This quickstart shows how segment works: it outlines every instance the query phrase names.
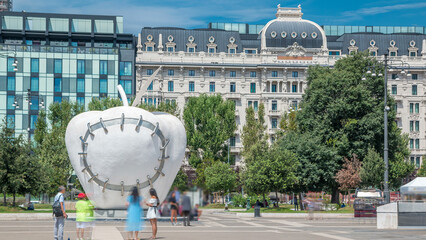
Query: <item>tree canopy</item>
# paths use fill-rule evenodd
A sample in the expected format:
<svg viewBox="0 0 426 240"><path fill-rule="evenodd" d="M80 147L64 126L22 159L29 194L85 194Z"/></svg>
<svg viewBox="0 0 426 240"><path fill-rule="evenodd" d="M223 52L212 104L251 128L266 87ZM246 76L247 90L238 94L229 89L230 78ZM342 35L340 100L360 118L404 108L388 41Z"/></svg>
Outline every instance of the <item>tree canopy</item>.
<svg viewBox="0 0 426 240"><path fill-rule="evenodd" d="M189 163L196 168L200 164L202 159L208 158L225 161L227 154L227 148L226 141L232 137L237 128L235 118L235 103L229 100L224 100L220 95L210 96L204 94L197 97L190 97L184 109L183 118L187 135L187 144L191 154L195 154L196 157L191 158L193 161Z"/></svg>

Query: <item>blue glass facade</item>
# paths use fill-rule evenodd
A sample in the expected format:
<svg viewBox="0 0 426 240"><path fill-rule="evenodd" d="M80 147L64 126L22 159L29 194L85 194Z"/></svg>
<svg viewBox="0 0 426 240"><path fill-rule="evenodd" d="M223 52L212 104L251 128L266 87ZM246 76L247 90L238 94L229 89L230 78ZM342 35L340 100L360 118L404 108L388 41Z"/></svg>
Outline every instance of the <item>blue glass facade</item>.
<svg viewBox="0 0 426 240"><path fill-rule="evenodd" d="M122 18L114 16L103 16L35 13L21 12L0 12L2 21L6 19L8 24L0 25L0 54L7 57L0 58L0 64L4 70L0 72L0 79L4 79L0 89L0 118L6 118L13 120L17 134L26 133L28 127L33 135L39 111L43 109L48 110L49 105L53 102L72 101L86 107L92 98L111 97L118 97L116 86L121 82L129 98L134 92L134 63L135 59L134 38L132 34L124 34ZM31 95L30 102L25 102L29 90ZM39 24L38 20L43 22L46 24ZM124 69L120 69L120 65L124 65Z"/></svg>

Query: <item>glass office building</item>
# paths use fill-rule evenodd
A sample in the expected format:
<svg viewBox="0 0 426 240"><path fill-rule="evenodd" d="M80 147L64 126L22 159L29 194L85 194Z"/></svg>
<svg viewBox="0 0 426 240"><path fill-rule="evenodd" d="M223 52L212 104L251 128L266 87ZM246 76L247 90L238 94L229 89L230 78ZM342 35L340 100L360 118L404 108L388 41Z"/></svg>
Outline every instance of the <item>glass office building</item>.
<svg viewBox="0 0 426 240"><path fill-rule="evenodd" d="M134 93L134 66L135 52L133 34L123 34L123 18L115 16L76 15L17 12L1 12L0 17L1 26L0 40L0 118L7 118L8 124L13 125L18 133L33 133L39 111L43 108L47 108L53 102L69 101L76 102L86 107L92 98L118 97L116 86L121 83L130 98Z"/></svg>
<svg viewBox="0 0 426 240"><path fill-rule="evenodd" d="M418 26L355 26L333 25L322 25L321 27L323 28L327 36L340 36L344 34L353 33L377 33L388 34L405 33L409 33L426 34L426 27ZM259 33L265 25L263 24L256 24L234 23L223 23L213 22L208 24L208 29L216 29L230 31L235 31L241 34L259 34Z"/></svg>

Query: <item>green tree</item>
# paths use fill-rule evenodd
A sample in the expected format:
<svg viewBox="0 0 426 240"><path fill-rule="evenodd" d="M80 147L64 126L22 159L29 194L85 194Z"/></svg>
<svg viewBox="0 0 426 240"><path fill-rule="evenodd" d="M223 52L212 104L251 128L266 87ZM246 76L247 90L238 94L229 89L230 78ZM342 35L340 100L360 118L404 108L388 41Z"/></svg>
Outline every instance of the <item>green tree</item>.
<svg viewBox="0 0 426 240"><path fill-rule="evenodd" d="M171 189L174 189L175 187L179 188L177 189L182 192L188 190L188 176L183 168L184 167L181 167L177 174L173 183Z"/></svg>
<svg viewBox="0 0 426 240"><path fill-rule="evenodd" d="M22 153L23 147L22 148L23 140L22 134L15 138L15 132L13 128L10 128L5 118L1 124L0 135L0 187L3 193L4 199L4 205L7 206L6 197L6 193L13 193L13 205L15 205L15 197L18 186L16 184L16 176L19 170L18 167L19 167L16 163L18 159Z"/></svg>
<svg viewBox="0 0 426 240"><path fill-rule="evenodd" d="M34 139L38 145L41 145L44 139L48 132L48 127L46 119L46 112L43 110L42 109L39 113L35 127L34 138Z"/></svg>
<svg viewBox="0 0 426 240"><path fill-rule="evenodd" d="M114 107L123 106L123 105L122 101L118 98L113 98L107 97L105 98L100 99L96 98L91 98L93 99L89 102L88 107L89 111L103 111Z"/></svg>
<svg viewBox="0 0 426 240"><path fill-rule="evenodd" d="M361 183L363 187L372 187L379 188L383 185L384 175L384 161L380 154L375 151L374 149L370 148L367 153L367 154L364 158L360 172Z"/></svg>
<svg viewBox="0 0 426 240"><path fill-rule="evenodd" d="M272 191L271 184L270 174L269 173L271 168L269 167L270 162L268 159L268 143L263 140L254 144L247 153L245 159L246 164L243 166L243 170L241 174L241 178L245 187L246 191L252 194L264 194L268 192Z"/></svg>
<svg viewBox="0 0 426 240"><path fill-rule="evenodd" d="M34 153L33 148L31 144L24 141L20 146L20 153L14 165L14 172L13 176L9 176L13 186L13 194L17 194L24 195L28 193L31 195L35 195L43 191L43 187L42 183L46 181L46 176L42 165L40 161Z"/></svg>
<svg viewBox="0 0 426 240"><path fill-rule="evenodd" d="M284 131L284 132L295 131L297 130L297 123L296 119L297 111L293 111L295 110L287 112L285 112L282 116L279 125L280 129Z"/></svg>
<svg viewBox="0 0 426 240"><path fill-rule="evenodd" d="M262 102L259 106L257 113L258 117L256 119L254 107L250 107L246 108L246 123L243 127L242 136L243 151L242 153L245 157L251 153L251 147L255 145L259 141L264 140L266 127L264 117L264 105ZM247 163L247 158L245 160Z"/></svg>
<svg viewBox="0 0 426 240"><path fill-rule="evenodd" d="M41 165L43 166L44 174L48 177L40 183L44 192L51 194L56 193L57 187L60 185L66 185L68 179L71 173L72 169L66 148L65 141L65 134L67 125L72 118L83 111L83 107L75 103L73 103L66 101L59 103L52 103L49 107L48 118L51 128L44 137L36 152ZM37 128L41 125L36 125L36 131L42 131Z"/></svg>
<svg viewBox="0 0 426 240"><path fill-rule="evenodd" d="M206 182L205 184L208 190L212 192L220 192L223 196L234 189L236 181L236 174L229 164L217 161L205 169L205 174Z"/></svg>
<svg viewBox="0 0 426 240"><path fill-rule="evenodd" d="M366 155L369 148L383 149L383 123L384 95L383 77L377 76L373 77L368 75L366 81L361 80L366 68L371 65L382 66L373 58L368 57L367 53L358 53L338 60L333 68L317 66L310 67L308 71L308 85L301 104L302 108L297 115L297 125L301 133L308 133L318 139L318 144L328 149L335 154L332 159L336 160L337 168L332 168L335 172L329 176L333 178L342 165L342 159L355 154L362 160ZM400 160L405 158L410 154L400 129L396 127L394 120L396 112L391 108L388 121L389 129L389 156L391 168L395 162L402 167L403 171L394 172L393 179L398 179L407 175L407 164ZM328 180L324 182L331 183L328 187L333 193L333 202L338 202L338 183ZM393 107L394 101L390 96L388 105ZM377 72L383 72L383 68L379 68ZM326 158L323 162L330 162ZM392 181L395 185L398 181Z"/></svg>
<svg viewBox="0 0 426 240"><path fill-rule="evenodd" d="M424 160L423 159L422 164L420 168L417 173L417 176L420 177L426 177L426 161ZM425 159L425 157L421 158L424 159Z"/></svg>
<svg viewBox="0 0 426 240"><path fill-rule="evenodd" d="M232 137L237 128L235 118L235 103L229 100L225 101L220 95L210 96L203 94L198 97L190 97L184 109L183 117L187 135L187 145L192 154L196 154L197 157L193 157L192 159L197 161L189 162L196 169L203 159L210 158L225 161L227 154L227 148L226 141Z"/></svg>
<svg viewBox="0 0 426 240"><path fill-rule="evenodd" d="M140 104L139 107L151 112L163 112L168 113L177 117L179 117L180 113L180 110L175 102L162 102L157 105L149 104Z"/></svg>
<svg viewBox="0 0 426 240"><path fill-rule="evenodd" d="M338 156L336 153L336 149L328 147L320 142L319 137L311 135L308 131L307 133L293 132L289 132L280 139L278 143L283 149L287 149L295 154L299 163L296 172L297 181L290 190L294 192L321 191L325 191L330 190L329 186L336 184L334 177L340 167Z"/></svg>
<svg viewBox="0 0 426 240"><path fill-rule="evenodd" d="M298 167L299 163L295 154L283 148L276 144L274 144L269 150L268 154L268 158L270 166L269 176L270 180L270 189L275 192L277 200L278 198L278 192L283 192L287 190L291 189L296 182L297 178L296 171Z"/></svg>

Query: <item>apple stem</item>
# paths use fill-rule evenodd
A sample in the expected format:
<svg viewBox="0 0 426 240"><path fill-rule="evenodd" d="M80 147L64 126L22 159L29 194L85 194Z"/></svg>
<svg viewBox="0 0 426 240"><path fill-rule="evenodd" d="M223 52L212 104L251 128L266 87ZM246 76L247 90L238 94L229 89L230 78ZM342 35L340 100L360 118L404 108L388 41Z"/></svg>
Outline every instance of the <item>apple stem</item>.
<svg viewBox="0 0 426 240"><path fill-rule="evenodd" d="M117 89L119 93L123 103L123 106L129 106L126 94L122 86L119 84L117 87Z"/></svg>

